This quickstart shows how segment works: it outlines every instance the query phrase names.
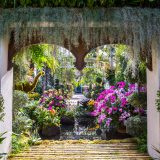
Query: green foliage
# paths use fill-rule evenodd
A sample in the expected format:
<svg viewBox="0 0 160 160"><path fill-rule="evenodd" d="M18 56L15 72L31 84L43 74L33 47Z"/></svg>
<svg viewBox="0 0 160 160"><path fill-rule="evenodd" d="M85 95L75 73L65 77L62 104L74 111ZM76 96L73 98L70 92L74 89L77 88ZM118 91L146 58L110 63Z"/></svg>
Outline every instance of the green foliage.
<svg viewBox="0 0 160 160"><path fill-rule="evenodd" d="M27 93L31 92L32 91L36 88L38 81L41 76L45 75L45 72L41 71L43 72L39 72L35 77L32 83L31 83L27 81L21 81L15 84L15 90L19 90L24 92Z"/></svg>
<svg viewBox="0 0 160 160"><path fill-rule="evenodd" d="M14 121L17 114L18 114L19 110L27 106L27 104L29 101L28 95L25 93L21 91L14 90L13 95L13 119Z"/></svg>
<svg viewBox="0 0 160 160"><path fill-rule="evenodd" d="M133 117L129 117L126 122L125 124L126 126L127 133L133 136L139 136L146 133L147 131L147 117L135 116L131 116Z"/></svg>
<svg viewBox="0 0 160 160"><path fill-rule="evenodd" d="M12 154L15 154L21 152L23 150L28 148L29 147L28 140L29 138L22 134L12 134Z"/></svg>
<svg viewBox="0 0 160 160"><path fill-rule="evenodd" d="M1 94L0 97L0 121L3 121L4 115L5 115L4 110L4 100Z"/></svg>
<svg viewBox="0 0 160 160"><path fill-rule="evenodd" d="M137 138L137 147L138 151L143 153L147 153L147 133L145 133L141 135Z"/></svg>
<svg viewBox="0 0 160 160"><path fill-rule="evenodd" d="M157 92L157 96L156 103L157 109L160 113L160 90L158 90Z"/></svg>
<svg viewBox="0 0 160 160"><path fill-rule="evenodd" d="M140 59L139 64L138 62L134 68L132 66L133 61L132 63L132 61L128 61L128 62L124 75L125 73L125 77L126 81L130 82L131 83L146 84L146 63Z"/></svg>
<svg viewBox="0 0 160 160"><path fill-rule="evenodd" d="M147 93L145 92L138 92L140 93L135 93L130 96L128 100L130 102L128 103L135 107L146 109L147 107Z"/></svg>
<svg viewBox="0 0 160 160"><path fill-rule="evenodd" d="M37 69L42 70L44 66L46 66L51 69L52 73L53 73L58 65L58 64L53 55L52 56L53 46L44 44L39 44L37 45L33 45L20 51L20 53L17 53L15 57L13 59L14 64L15 64L20 67L24 66L29 68L31 64L35 64L34 65Z"/></svg>
<svg viewBox="0 0 160 160"><path fill-rule="evenodd" d="M66 0L29 0L0 0L0 7L8 8L13 7L26 7L30 6L35 7L47 7L45 6L54 7L61 7L65 6L70 7L91 7L89 8L96 7L115 7L115 6L119 7L124 6L130 6L153 7L158 7L159 5L159 1L157 0L124 0L126 1L120 0L68 0L70 1Z"/></svg>

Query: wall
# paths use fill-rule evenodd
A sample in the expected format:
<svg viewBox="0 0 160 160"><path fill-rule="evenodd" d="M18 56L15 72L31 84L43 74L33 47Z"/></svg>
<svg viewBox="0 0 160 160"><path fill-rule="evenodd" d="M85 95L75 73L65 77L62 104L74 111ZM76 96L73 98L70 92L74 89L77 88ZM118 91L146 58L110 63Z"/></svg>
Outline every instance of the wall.
<svg viewBox="0 0 160 160"><path fill-rule="evenodd" d="M1 80L1 93L4 99L4 104L5 108L4 111L5 113L4 122L0 122L0 133L6 132L7 130L7 133L5 135L6 139L2 142L4 143L0 145L0 153L8 153L10 149L11 140L12 128L12 96L13 80L13 69L9 71L5 74L5 75Z"/></svg>
<svg viewBox="0 0 160 160"><path fill-rule="evenodd" d="M155 40L152 45L152 60L153 70L152 72L148 70L147 71L147 110L148 114L147 112L148 134L147 132L148 138L148 150L149 154L153 157L157 157L157 153L153 150L153 146L160 149L160 113L158 112L157 111L156 107L155 102L157 91L160 87L160 49Z"/></svg>
<svg viewBox="0 0 160 160"><path fill-rule="evenodd" d="M9 152L10 148L11 141L12 123L12 94L13 76L13 70L11 70L7 72L8 56L8 39L7 37L5 38L0 40L0 95L1 93L4 99L4 107L5 107L4 111L5 113L4 122L0 122L0 133L7 131L7 134L5 134L6 139L2 142L4 143L0 145L0 153L4 153Z"/></svg>
<svg viewBox="0 0 160 160"><path fill-rule="evenodd" d="M0 79L2 79L2 77L6 74L8 65L8 38L7 37L3 39L0 39Z"/></svg>

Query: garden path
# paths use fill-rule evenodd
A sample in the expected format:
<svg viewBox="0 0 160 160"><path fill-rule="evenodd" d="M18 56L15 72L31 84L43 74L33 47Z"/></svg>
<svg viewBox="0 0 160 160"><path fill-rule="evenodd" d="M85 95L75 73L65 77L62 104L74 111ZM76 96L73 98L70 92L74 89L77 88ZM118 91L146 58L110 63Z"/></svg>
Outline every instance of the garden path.
<svg viewBox="0 0 160 160"><path fill-rule="evenodd" d="M121 140L103 141L98 140L92 141L86 140L72 141L74 140L58 141L42 141L42 143L36 146L32 146L29 150L25 150L24 152L20 153L13 158L8 159L10 160L20 160L18 159L29 160L33 159L36 160L63 160L61 159L70 160L106 160L110 159L119 160L148 160L151 158L146 154L139 153L136 149L136 144L130 140L126 140Z"/></svg>

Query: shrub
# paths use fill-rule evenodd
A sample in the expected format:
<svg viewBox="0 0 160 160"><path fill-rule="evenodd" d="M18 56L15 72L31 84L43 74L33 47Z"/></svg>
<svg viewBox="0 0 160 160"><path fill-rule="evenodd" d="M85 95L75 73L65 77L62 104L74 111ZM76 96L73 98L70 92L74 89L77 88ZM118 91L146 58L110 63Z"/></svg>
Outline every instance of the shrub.
<svg viewBox="0 0 160 160"><path fill-rule="evenodd" d="M135 116L133 117L129 117L126 121L125 126L126 124L126 129L127 133L133 136L138 136L145 133L147 129L147 119L148 118L139 116Z"/></svg>
<svg viewBox="0 0 160 160"><path fill-rule="evenodd" d="M18 112L20 108L26 107L26 106L29 101L28 95L22 91L15 90L13 93L13 120L14 118Z"/></svg>

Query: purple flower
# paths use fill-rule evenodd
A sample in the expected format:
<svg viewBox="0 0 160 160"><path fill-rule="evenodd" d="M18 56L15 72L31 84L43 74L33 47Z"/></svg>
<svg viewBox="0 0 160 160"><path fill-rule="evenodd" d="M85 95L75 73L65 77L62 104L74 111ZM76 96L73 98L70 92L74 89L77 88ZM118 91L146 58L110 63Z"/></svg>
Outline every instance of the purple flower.
<svg viewBox="0 0 160 160"><path fill-rule="evenodd" d="M100 113L96 110L95 110L89 114L92 116L96 116Z"/></svg>
<svg viewBox="0 0 160 160"><path fill-rule="evenodd" d="M112 118L107 118L106 122L106 126L108 126L109 127L112 120Z"/></svg>
<svg viewBox="0 0 160 160"><path fill-rule="evenodd" d="M49 105L48 110L52 110L52 106L50 106Z"/></svg>
<svg viewBox="0 0 160 160"><path fill-rule="evenodd" d="M136 85L134 84L130 84L129 87L130 92L131 91L135 91L136 87Z"/></svg>
<svg viewBox="0 0 160 160"><path fill-rule="evenodd" d="M106 115L104 114L100 114L102 115L99 115L98 119L98 123L101 124L104 120L106 117Z"/></svg>
<svg viewBox="0 0 160 160"><path fill-rule="evenodd" d="M117 83L119 89L120 88L124 88L126 84L126 83L122 81Z"/></svg>

